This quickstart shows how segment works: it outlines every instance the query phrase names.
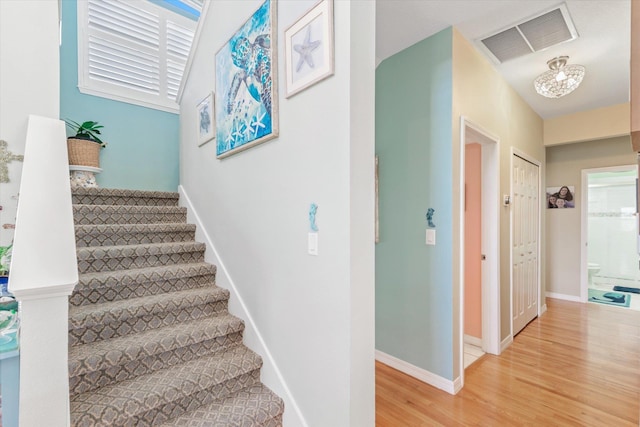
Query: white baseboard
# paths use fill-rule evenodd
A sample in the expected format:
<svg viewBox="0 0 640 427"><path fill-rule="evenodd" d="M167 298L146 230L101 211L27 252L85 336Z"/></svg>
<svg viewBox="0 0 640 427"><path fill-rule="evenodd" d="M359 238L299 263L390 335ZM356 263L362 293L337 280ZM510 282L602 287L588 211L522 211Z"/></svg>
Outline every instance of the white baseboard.
<svg viewBox="0 0 640 427"><path fill-rule="evenodd" d="M180 205L186 207L188 221L196 225L196 239L205 243L207 248L205 252L205 261L217 265L216 283L230 291L229 309L230 313L235 315L245 321L244 338L244 344L263 357L263 365L261 371L261 381L270 388L284 400L286 409L284 416L285 425L296 425L309 427L299 407L285 381L254 320L248 310L218 252L183 186L181 184L178 189L180 194Z"/></svg>
<svg viewBox="0 0 640 427"><path fill-rule="evenodd" d="M470 344L477 347L482 348L482 340L483 339L465 334L464 335L464 343Z"/></svg>
<svg viewBox="0 0 640 427"><path fill-rule="evenodd" d="M539 316L540 316L546 312L547 311L547 307L546 303L542 305L539 310Z"/></svg>
<svg viewBox="0 0 640 427"><path fill-rule="evenodd" d="M409 363L387 354L376 349L375 354L376 360L428 384L455 396L462 386L460 376L454 382L431 372L415 366Z"/></svg>
<svg viewBox="0 0 640 427"><path fill-rule="evenodd" d="M551 298L570 301L577 302L582 302L581 298L580 296L576 296L557 293L553 292L548 292L547 290L546 295L546 297Z"/></svg>
<svg viewBox="0 0 640 427"><path fill-rule="evenodd" d="M500 351L501 353L509 347L513 342L513 337L514 336L510 335L501 341L500 347Z"/></svg>
<svg viewBox="0 0 640 427"><path fill-rule="evenodd" d="M462 389L463 385L462 376L458 376L454 381L453 383L454 395L456 394Z"/></svg>

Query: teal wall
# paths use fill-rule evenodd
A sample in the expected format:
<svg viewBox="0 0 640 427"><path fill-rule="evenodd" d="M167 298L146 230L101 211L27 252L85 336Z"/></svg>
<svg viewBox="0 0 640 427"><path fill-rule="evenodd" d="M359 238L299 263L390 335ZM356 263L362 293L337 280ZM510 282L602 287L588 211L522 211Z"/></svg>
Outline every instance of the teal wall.
<svg viewBox="0 0 640 427"><path fill-rule="evenodd" d="M96 176L100 187L112 188L176 191L179 183L179 115L80 93L78 89L77 28L77 15L76 0L62 0L63 31L60 52L61 68L60 118L78 121L94 120L105 126L102 139L108 143L107 147L101 151L101 167L104 171Z"/></svg>
<svg viewBox="0 0 640 427"><path fill-rule="evenodd" d="M452 175L452 29L449 28L383 61L376 70L376 153L379 157L379 215L380 241L376 246L376 349L447 379L453 380L452 249L453 242L452 219L453 188ZM426 212L429 207L435 208L436 246L425 246Z"/></svg>

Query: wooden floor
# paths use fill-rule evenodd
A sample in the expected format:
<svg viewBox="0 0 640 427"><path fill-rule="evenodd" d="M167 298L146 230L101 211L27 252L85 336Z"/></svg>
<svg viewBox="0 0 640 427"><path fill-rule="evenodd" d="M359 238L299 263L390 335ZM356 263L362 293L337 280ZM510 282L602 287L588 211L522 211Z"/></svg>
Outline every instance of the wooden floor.
<svg viewBox="0 0 640 427"><path fill-rule="evenodd" d="M486 355L465 370L465 386L456 396L450 395L376 361L376 422L377 426L595 426L640 426L640 312L597 304L587 304L547 299L548 311L530 324L516 337L512 345L499 356Z"/></svg>

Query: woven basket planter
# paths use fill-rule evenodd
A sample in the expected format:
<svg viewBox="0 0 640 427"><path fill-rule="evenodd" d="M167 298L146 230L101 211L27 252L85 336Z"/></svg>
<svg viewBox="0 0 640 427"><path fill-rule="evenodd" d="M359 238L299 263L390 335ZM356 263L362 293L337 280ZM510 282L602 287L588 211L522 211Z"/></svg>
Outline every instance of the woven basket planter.
<svg viewBox="0 0 640 427"><path fill-rule="evenodd" d="M67 140L69 164L72 165L93 167L98 168L100 167L99 158L101 148L102 148L100 144L90 140L75 138L68 138Z"/></svg>

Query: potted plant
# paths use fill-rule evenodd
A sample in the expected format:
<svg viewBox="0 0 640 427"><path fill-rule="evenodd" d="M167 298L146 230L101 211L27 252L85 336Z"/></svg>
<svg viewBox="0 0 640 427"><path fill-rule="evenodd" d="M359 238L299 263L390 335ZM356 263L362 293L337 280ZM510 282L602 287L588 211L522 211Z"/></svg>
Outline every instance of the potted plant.
<svg viewBox="0 0 640 427"><path fill-rule="evenodd" d="M0 246L0 297L8 293L7 289L8 281L9 269L11 262L11 257L12 243L8 246Z"/></svg>
<svg viewBox="0 0 640 427"><path fill-rule="evenodd" d="M78 123L72 120L65 120L66 125L76 134L67 138L69 161L69 165L84 166L100 168L99 157L100 149L107 145L98 137L101 133L102 125L95 121L86 121L82 123Z"/></svg>

